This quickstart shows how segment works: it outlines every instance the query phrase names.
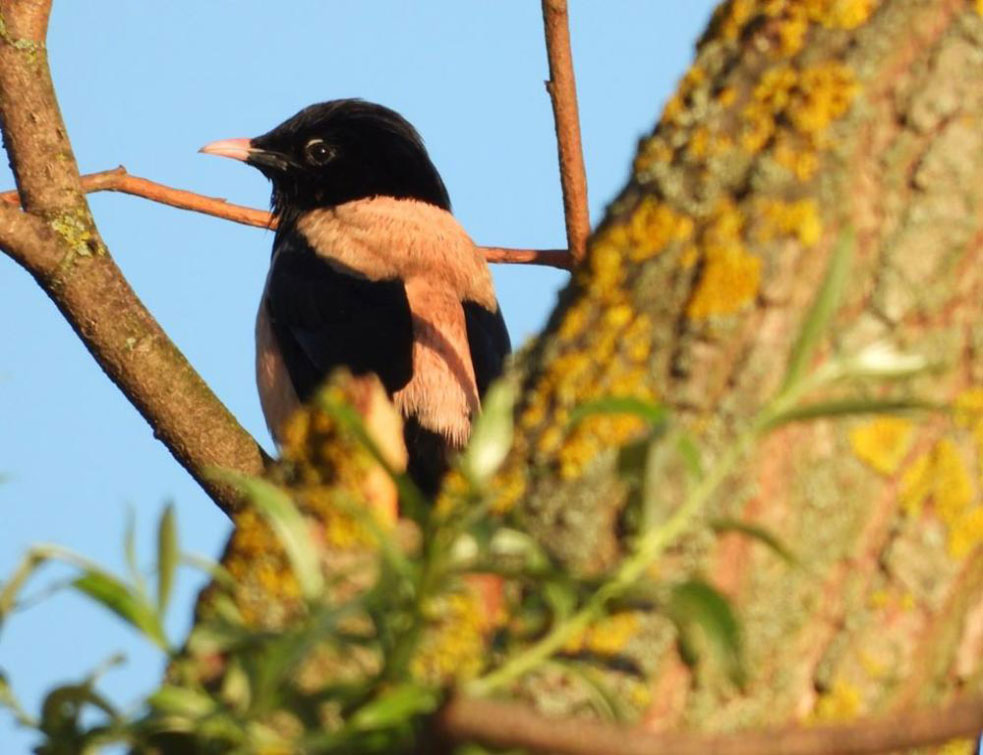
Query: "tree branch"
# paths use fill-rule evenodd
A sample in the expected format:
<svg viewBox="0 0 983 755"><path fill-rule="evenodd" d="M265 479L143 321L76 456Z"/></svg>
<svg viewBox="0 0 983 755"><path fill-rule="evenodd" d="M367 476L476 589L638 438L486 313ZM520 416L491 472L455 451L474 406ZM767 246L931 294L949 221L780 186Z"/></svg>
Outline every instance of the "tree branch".
<svg viewBox="0 0 983 755"><path fill-rule="evenodd" d="M523 705L482 700L457 699L448 704L437 717L437 730L452 741L472 741L498 748L518 748L559 755L654 755L661 752L679 755L866 755L943 743L953 739L973 737L983 726L983 697L975 696L959 700L941 709L920 709L886 717L862 719L848 724L740 732L726 736L699 734L656 734L598 722L548 718Z"/></svg>
<svg viewBox="0 0 983 755"><path fill-rule="evenodd" d="M575 79L573 68L566 0L542 0L545 34L549 62L550 80L545 83L551 99L554 114L568 244L575 261L579 262L585 254L590 227L586 175L582 149Z"/></svg>
<svg viewBox="0 0 983 755"><path fill-rule="evenodd" d="M123 166L113 169L81 176L81 185L85 192L113 191L140 197L180 209L192 211L255 227L276 228L276 223L269 212L231 203L222 198L209 197L168 186L129 174ZM480 247L487 261L491 263L543 265L568 270L571 265L571 254L565 249L538 250L491 247ZM0 203L17 206L20 200L17 191L0 192Z"/></svg>
<svg viewBox="0 0 983 755"><path fill-rule="evenodd" d="M32 274L69 322L96 360L153 428L154 433L224 511L230 511L237 505L238 493L208 477L208 468L223 467L249 474L262 472L264 455L257 444L214 395L138 299L108 253L93 222L50 77L44 38L51 3L46 0L0 0L0 125L25 213L6 206L0 213L0 247Z"/></svg>
<svg viewBox="0 0 983 755"><path fill-rule="evenodd" d="M38 270L39 274L52 275L62 260L62 254L57 245L57 240L50 228L42 221L34 216L9 207L0 207L0 248L21 265L25 267L32 266Z"/></svg>

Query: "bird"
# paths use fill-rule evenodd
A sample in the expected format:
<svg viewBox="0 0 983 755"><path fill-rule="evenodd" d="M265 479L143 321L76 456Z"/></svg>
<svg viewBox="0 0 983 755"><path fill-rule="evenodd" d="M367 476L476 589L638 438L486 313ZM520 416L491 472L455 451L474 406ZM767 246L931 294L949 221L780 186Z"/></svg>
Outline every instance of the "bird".
<svg viewBox="0 0 983 755"><path fill-rule="evenodd" d="M466 231L453 216L447 190L416 129L393 109L359 99L339 99L310 105L260 137L218 140L202 147L200 152L236 159L258 169L272 183L271 212L276 221L270 264L256 319L256 378L265 421L279 446L287 416L311 398L318 387L335 368L345 367L355 375L375 374L402 417L408 475L426 495L434 496L455 455L466 445L487 387L501 374L512 346L488 265Z"/></svg>

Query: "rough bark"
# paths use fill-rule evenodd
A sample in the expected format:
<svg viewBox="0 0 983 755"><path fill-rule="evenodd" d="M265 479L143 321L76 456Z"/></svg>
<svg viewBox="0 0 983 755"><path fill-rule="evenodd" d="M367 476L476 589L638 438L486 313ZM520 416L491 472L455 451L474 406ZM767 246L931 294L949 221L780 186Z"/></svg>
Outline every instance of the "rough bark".
<svg viewBox="0 0 983 755"><path fill-rule="evenodd" d="M638 423L631 418L597 417L568 428L569 413L580 403L609 394L658 399L691 432L709 465L728 448L779 388L797 335L837 244L852 245L852 268L842 300L812 366L880 344L930 362L936 369L897 384L847 383L810 399L869 393L881 398L922 396L957 407L953 413L826 420L788 426L771 434L716 495L706 515L738 518L770 527L804 563L792 569L747 539L702 531L687 538L658 566L660 580L702 572L734 599L741 613L752 680L744 691L692 673L677 659L668 629L653 622L628 648L657 679L649 717L652 728L730 729L883 712L946 698L959 688L981 688L983 598L983 423L978 412L983 392L983 7L967 0L800 1L734 0L721 6L691 68L651 137L641 141L631 182L613 204L545 332L519 361L524 380L515 447L497 483L502 506L516 506L538 537L575 569L601 571L623 550L617 534L629 487L615 475L617 447L638 436ZM682 497L683 477L669 471L658 485L668 508Z"/></svg>

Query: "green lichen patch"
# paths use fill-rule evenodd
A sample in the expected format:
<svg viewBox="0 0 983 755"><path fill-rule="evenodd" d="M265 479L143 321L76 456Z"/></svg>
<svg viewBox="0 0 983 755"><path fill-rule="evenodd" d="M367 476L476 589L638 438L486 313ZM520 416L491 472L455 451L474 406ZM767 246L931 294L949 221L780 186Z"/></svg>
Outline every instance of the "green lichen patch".
<svg viewBox="0 0 983 755"><path fill-rule="evenodd" d="M106 254L106 249L96 232L93 220L89 212L85 209L80 208L72 211L66 211L51 217L48 221L48 225L61 239L66 249L61 266L63 271L71 266L77 258L85 258Z"/></svg>

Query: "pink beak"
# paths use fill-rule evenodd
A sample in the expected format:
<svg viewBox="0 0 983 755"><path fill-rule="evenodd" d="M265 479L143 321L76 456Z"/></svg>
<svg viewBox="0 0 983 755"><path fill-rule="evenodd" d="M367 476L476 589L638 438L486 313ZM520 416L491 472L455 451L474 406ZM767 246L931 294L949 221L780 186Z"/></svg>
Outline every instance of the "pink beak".
<svg viewBox="0 0 983 755"><path fill-rule="evenodd" d="M251 140L247 138L235 138L212 142L202 147L199 151L201 153L217 155L243 161L247 160L251 152L254 151L251 145Z"/></svg>

